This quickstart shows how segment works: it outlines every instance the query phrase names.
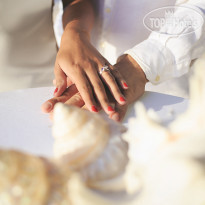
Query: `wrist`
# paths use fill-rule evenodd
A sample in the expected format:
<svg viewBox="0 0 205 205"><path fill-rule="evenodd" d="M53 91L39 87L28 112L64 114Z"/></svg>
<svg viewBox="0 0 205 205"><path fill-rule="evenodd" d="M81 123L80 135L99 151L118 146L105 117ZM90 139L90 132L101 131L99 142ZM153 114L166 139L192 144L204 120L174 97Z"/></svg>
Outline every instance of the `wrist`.
<svg viewBox="0 0 205 205"><path fill-rule="evenodd" d="M64 33L72 34L76 34L82 36L86 36L89 40L90 38L90 31L89 31L81 26L81 24L80 26L76 20L76 22L74 21L69 23L68 23L65 28L64 31Z"/></svg>
<svg viewBox="0 0 205 205"><path fill-rule="evenodd" d="M132 73L134 75L135 75L136 78L141 80L142 82L142 83L146 84L148 81L144 72L140 66L135 59L133 59L130 55L126 54L124 55L123 55L118 58L116 66L120 68L118 69L123 69L123 71L121 72Z"/></svg>
<svg viewBox="0 0 205 205"><path fill-rule="evenodd" d="M146 77L145 73L144 72L136 60L129 55L126 56L127 59L138 72L142 77L142 78L145 82L145 83L149 82L147 78Z"/></svg>
<svg viewBox="0 0 205 205"><path fill-rule="evenodd" d="M88 32L84 30L77 28L79 27L71 26L70 25L66 27L63 33L61 41L61 45L60 48L62 45L66 45L69 42L78 42L82 41L86 42L90 42L90 36Z"/></svg>

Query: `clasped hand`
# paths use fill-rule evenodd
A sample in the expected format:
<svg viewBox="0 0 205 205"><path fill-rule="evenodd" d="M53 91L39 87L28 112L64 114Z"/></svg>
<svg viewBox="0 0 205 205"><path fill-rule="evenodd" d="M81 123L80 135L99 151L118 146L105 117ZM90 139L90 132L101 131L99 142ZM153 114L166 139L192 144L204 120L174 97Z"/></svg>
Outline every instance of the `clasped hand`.
<svg viewBox="0 0 205 205"><path fill-rule="evenodd" d="M116 65L112 66L91 44L87 33L82 31L77 31L74 29L68 29L63 35L60 48L56 58L55 66L54 70L56 87L53 98L45 102L42 106L42 110L45 112L52 112L54 105L58 102L62 102L66 104L73 105L86 108L92 112L98 112L101 108L113 119L117 121L122 120L127 110L127 106L143 94L146 81L144 73L136 62L129 56L122 57ZM106 65L107 65L110 71L104 71L100 76L99 72L101 68Z"/></svg>
<svg viewBox="0 0 205 205"><path fill-rule="evenodd" d="M122 105L126 103L125 97L123 95L120 88L127 89L127 85L125 81L117 70L113 70L113 68L110 64L92 45L89 40L89 36L86 32L82 31L78 31L69 28L64 32L60 48L56 58L54 73L55 73L56 85L56 91L54 95L56 97L61 96L62 94L71 83L75 84L88 110L92 111L97 112L100 105L107 114L109 114L115 111L108 99L107 92L106 94L105 86L107 87L116 101ZM109 71L104 71L100 76L99 73L100 69L107 64Z"/></svg>

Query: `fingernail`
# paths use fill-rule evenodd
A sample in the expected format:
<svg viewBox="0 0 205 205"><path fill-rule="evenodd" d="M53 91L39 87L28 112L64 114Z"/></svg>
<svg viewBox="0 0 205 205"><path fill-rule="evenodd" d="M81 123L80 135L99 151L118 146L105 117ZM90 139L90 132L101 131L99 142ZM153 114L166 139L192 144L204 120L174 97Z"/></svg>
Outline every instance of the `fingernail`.
<svg viewBox="0 0 205 205"><path fill-rule="evenodd" d="M56 93L58 92L58 88L57 87L54 91L54 96L55 94Z"/></svg>
<svg viewBox="0 0 205 205"><path fill-rule="evenodd" d="M97 108L93 105L92 107L91 105L91 110L94 112L98 112Z"/></svg>
<svg viewBox="0 0 205 205"><path fill-rule="evenodd" d="M110 106L109 105L107 109L109 112L113 112L115 110Z"/></svg>
<svg viewBox="0 0 205 205"><path fill-rule="evenodd" d="M121 96L120 99L121 102L125 102L126 101L124 97Z"/></svg>
<svg viewBox="0 0 205 205"><path fill-rule="evenodd" d="M123 82L123 84L124 88L128 88L128 86L126 82Z"/></svg>
<svg viewBox="0 0 205 205"><path fill-rule="evenodd" d="M119 115L120 114L116 113L112 115L111 119L113 119L115 121L119 121L120 119L119 120Z"/></svg>
<svg viewBox="0 0 205 205"><path fill-rule="evenodd" d="M44 106L45 110L47 110L49 112L52 108L52 104L49 102L45 103Z"/></svg>

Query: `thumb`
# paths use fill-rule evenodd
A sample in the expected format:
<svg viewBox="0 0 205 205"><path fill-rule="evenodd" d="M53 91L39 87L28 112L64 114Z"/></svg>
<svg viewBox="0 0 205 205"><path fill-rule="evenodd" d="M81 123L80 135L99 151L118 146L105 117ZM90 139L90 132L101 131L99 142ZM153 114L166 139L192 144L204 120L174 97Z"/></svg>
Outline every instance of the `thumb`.
<svg viewBox="0 0 205 205"><path fill-rule="evenodd" d="M69 77L67 77L67 87L71 87L69 86L73 85L73 83ZM56 86L56 79L53 79L53 85Z"/></svg>
<svg viewBox="0 0 205 205"><path fill-rule="evenodd" d="M66 90L67 86L67 77L66 75L57 63L55 65L54 71L56 83L56 88L54 92L54 96L56 97L61 96L64 91Z"/></svg>
<svg viewBox="0 0 205 205"><path fill-rule="evenodd" d="M116 102L115 108L115 112L110 115L110 118L114 120L115 121L121 122L124 118L128 108L128 105L127 104L123 105L121 105L117 103Z"/></svg>

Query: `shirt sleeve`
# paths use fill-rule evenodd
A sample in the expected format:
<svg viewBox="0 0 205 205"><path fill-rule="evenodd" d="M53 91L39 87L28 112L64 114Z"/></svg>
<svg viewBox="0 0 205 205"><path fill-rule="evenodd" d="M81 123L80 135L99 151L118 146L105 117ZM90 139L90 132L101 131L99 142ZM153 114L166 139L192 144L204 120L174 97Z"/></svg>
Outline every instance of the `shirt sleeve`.
<svg viewBox="0 0 205 205"><path fill-rule="evenodd" d="M147 78L150 82L154 84L158 84L164 81L172 78L179 77L188 72L190 67L191 61L199 57L205 50L205 0L187 0L184 4L179 4L177 8L174 13L174 18L180 21L173 26L169 23L165 23L163 27L157 32L153 31L148 38L148 39L142 42L131 49L127 50L124 54L128 54L136 60L143 70ZM197 12L198 15L193 16L187 11L192 11ZM182 22L189 22L189 25L196 25L194 26L188 26Z"/></svg>
<svg viewBox="0 0 205 205"><path fill-rule="evenodd" d="M63 27L62 21L63 11L63 5L62 0L54 0L53 11L52 15L53 21L53 25L54 33L58 47L60 47L61 38L64 30Z"/></svg>

